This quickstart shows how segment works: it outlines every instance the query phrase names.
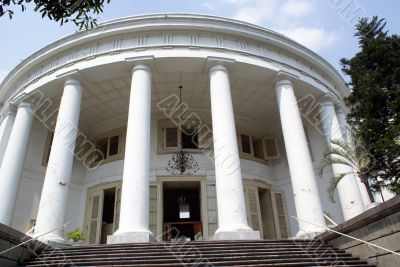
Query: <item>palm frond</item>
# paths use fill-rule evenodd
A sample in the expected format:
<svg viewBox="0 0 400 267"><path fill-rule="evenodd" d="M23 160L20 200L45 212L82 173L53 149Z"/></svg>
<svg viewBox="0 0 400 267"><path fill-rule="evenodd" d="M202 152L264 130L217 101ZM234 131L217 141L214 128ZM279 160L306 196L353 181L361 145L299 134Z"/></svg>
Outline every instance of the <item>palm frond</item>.
<svg viewBox="0 0 400 267"><path fill-rule="evenodd" d="M330 183L327 189L328 195L329 195L329 199L333 202L335 202L334 197L334 193L337 187L337 186L342 179L346 176L353 173L354 172L345 172L347 173L342 173L334 177L330 180Z"/></svg>
<svg viewBox="0 0 400 267"><path fill-rule="evenodd" d="M331 141L332 145L331 150L330 148L332 154L337 154L346 158L354 163L354 165L358 165L359 161L359 159L354 147L351 142L339 140L337 139L332 139Z"/></svg>

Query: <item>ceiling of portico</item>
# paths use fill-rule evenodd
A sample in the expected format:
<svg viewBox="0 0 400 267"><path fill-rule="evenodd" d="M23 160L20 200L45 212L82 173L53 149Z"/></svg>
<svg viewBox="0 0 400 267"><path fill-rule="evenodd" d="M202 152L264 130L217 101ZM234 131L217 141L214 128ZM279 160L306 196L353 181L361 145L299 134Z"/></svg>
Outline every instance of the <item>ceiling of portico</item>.
<svg viewBox="0 0 400 267"><path fill-rule="evenodd" d="M80 129L91 136L101 134L104 129L126 126L129 103L131 76L131 66L126 63L113 63L115 64L100 66L87 70L80 71L80 78L83 82L84 88L80 121ZM239 126L264 133L278 131L274 128L279 127L279 118L275 94L273 89L274 73L269 70L247 65L234 63L230 69L230 79L233 105L235 112L235 120ZM178 85L183 85L182 100L188 105L191 111L197 112L200 116L210 118L210 104L209 81L205 60L195 59L158 59L154 62L152 77L152 103L153 117L161 116L156 104L171 95L179 93ZM60 80L42 89L58 103L62 90L57 88L63 88ZM297 91L306 91L305 87Z"/></svg>

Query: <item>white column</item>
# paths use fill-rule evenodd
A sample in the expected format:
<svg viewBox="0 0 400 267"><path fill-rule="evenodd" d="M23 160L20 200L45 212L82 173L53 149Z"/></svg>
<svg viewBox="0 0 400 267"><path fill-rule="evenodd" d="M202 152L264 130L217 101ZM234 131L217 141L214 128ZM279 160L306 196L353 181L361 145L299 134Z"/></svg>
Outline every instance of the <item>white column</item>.
<svg viewBox="0 0 400 267"><path fill-rule="evenodd" d="M237 141L230 87L229 76L227 68L222 65L216 65L210 69L209 73L210 77L210 91L212 118L214 147L215 167L218 214L218 229L215 235L215 239L260 239L259 231L254 231L248 226L247 219L244 192L238 150Z"/></svg>
<svg viewBox="0 0 400 267"><path fill-rule="evenodd" d="M345 138L351 142L352 142L352 137L348 125L346 121L346 116L344 113L343 109L339 106L336 110L337 118L344 137ZM374 207L375 206L370 204L372 204L366 186L356 174L356 180L362 197L363 203L366 209Z"/></svg>
<svg viewBox="0 0 400 267"><path fill-rule="evenodd" d="M11 225L12 217L18 190L19 184L23 169L25 159L27 152L28 145L33 119L33 114L31 105L28 103L21 103L18 108L13 127L11 133L11 137L8 142L4 155L0 170L0 223L10 226Z"/></svg>
<svg viewBox="0 0 400 267"><path fill-rule="evenodd" d="M299 110L291 81L285 79L281 79L276 82L275 86L282 128L291 179L297 216L300 219L299 224L299 232L295 235L299 237L316 234L325 230L308 223L309 222L321 226L326 226L318 190L314 169L304 130Z"/></svg>
<svg viewBox="0 0 400 267"><path fill-rule="evenodd" d="M1 164L9 139L15 119L16 111L16 109L13 105L9 104L3 112L2 121L1 120L0 131L0 164Z"/></svg>
<svg viewBox="0 0 400 267"><path fill-rule="evenodd" d="M73 163L75 146L79 120L82 95L82 86L79 81L72 79L68 79L65 83L58 114L53 140L40 201L36 225L35 234L38 235L56 228L65 223L65 214L67 203ZM62 228L41 238L42 241L63 242Z"/></svg>
<svg viewBox="0 0 400 267"><path fill-rule="evenodd" d="M137 64L133 68L127 130L125 152L122 189L119 228L117 232L112 236L108 237L107 243L147 242L154 240L153 235L149 229L149 179L150 157L150 134L151 112L151 71L150 67L144 64Z"/></svg>
<svg viewBox="0 0 400 267"><path fill-rule="evenodd" d="M337 189L340 200L343 215L345 220L348 220L356 216L365 211L365 209L359 188L355 176L351 174L344 177L337 185ZM321 108L320 117L326 141L329 147L331 147L331 139L337 139L345 141L343 134L338 121L333 103L330 99L325 99L321 104ZM333 164L332 169L335 176L339 174L353 171L350 166L339 164Z"/></svg>

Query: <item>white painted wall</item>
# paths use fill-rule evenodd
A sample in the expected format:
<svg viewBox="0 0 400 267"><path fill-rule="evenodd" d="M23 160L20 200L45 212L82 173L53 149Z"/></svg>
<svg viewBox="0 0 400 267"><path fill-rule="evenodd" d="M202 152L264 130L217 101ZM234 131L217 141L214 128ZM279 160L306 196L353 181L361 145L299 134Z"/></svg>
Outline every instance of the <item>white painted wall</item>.
<svg viewBox="0 0 400 267"><path fill-rule="evenodd" d="M24 232L28 230L29 220L36 218L45 172L45 167L41 165L47 137L47 129L35 120L30 139L27 157L15 207L12 226L17 229ZM86 197L87 189L96 185L122 180L123 160L108 162L102 165L97 170L88 171L79 161L74 160L71 184L66 213L66 221L72 221L66 232L70 231L78 227L83 228L86 203ZM289 218L289 222L292 234L297 233L297 223L289 216L296 215L284 146L282 136L277 136L281 155L280 159L271 161L269 165L246 159L241 159L242 174L243 178L262 181L284 191ZM158 118L153 118L151 125L151 164L150 177L151 181L156 181L157 176L170 174L164 169L172 154L158 154L157 132L158 128ZM326 189L329 181L328 177L317 178L323 209L330 214L335 221L341 223L343 219L338 203L333 203L328 200ZM317 167L325 148L324 139L316 130L308 126L312 147L313 155L315 159L313 166ZM214 162L201 154L193 154L200 168L197 174L206 176L208 180L215 180L214 167Z"/></svg>

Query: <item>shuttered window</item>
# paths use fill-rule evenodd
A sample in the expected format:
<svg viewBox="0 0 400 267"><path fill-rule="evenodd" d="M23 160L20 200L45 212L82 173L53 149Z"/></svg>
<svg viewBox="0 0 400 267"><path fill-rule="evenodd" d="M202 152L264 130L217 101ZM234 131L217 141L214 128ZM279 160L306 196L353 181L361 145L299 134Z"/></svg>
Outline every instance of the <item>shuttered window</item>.
<svg viewBox="0 0 400 267"><path fill-rule="evenodd" d="M279 158L279 152L276 139L274 138L264 138L263 143L264 141L264 146L266 155L265 159L267 159L267 160Z"/></svg>
<svg viewBox="0 0 400 267"><path fill-rule="evenodd" d="M179 144L178 137L178 128L176 127L167 127L169 128L164 128L165 134L164 144L165 148L177 148Z"/></svg>
<svg viewBox="0 0 400 267"><path fill-rule="evenodd" d="M151 232L156 235L157 233L157 185L150 185L149 192L149 227Z"/></svg>
<svg viewBox="0 0 400 267"><path fill-rule="evenodd" d="M115 197L114 214L114 232L118 230L119 226L120 213L121 201L121 190L122 190L121 186L117 186L115 190Z"/></svg>
<svg viewBox="0 0 400 267"><path fill-rule="evenodd" d="M208 236L210 237L214 236L216 231L218 227L218 215L217 206L216 191L216 187L214 183L206 184L207 209Z"/></svg>
<svg viewBox="0 0 400 267"><path fill-rule="evenodd" d="M274 193L275 199L276 210L277 214L278 224L280 235L281 238L288 238L288 229L287 222L284 205L282 193L276 192Z"/></svg>

